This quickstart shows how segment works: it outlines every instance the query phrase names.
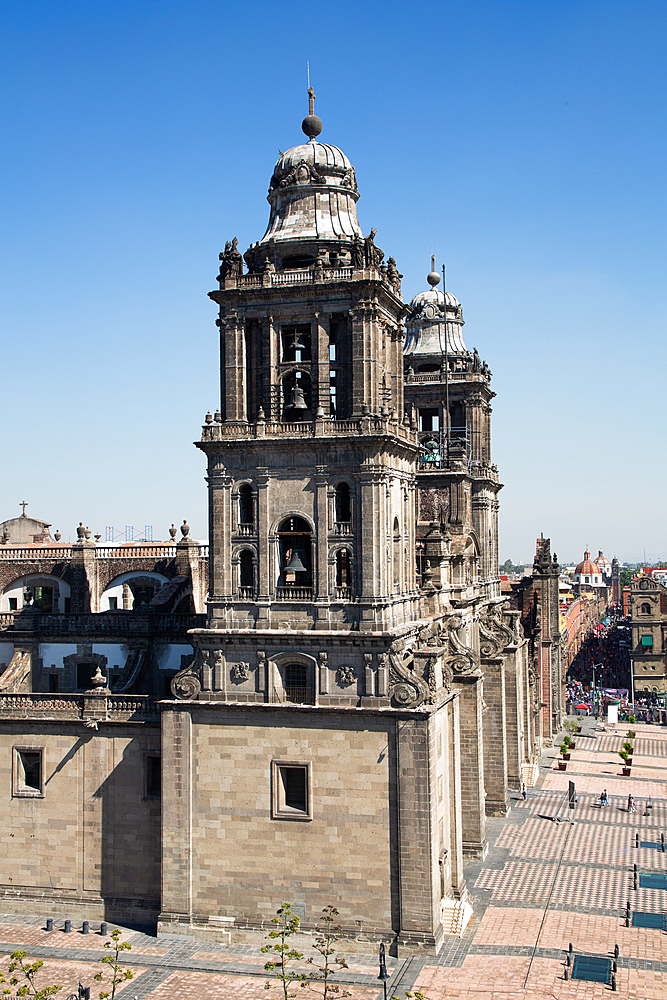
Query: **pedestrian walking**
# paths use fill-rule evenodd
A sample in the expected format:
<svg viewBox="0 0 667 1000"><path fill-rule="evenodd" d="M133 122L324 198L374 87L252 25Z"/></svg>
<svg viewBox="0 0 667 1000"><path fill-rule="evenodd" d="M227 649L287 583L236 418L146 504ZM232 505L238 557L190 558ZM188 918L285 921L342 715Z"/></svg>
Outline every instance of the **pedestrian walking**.
<svg viewBox="0 0 667 1000"><path fill-rule="evenodd" d="M609 804L607 791L605 788L600 795L600 807L607 807Z"/></svg>
<svg viewBox="0 0 667 1000"><path fill-rule="evenodd" d="M628 796L628 804L627 808L629 813L636 813L636 808L634 799L631 793Z"/></svg>
<svg viewBox="0 0 667 1000"><path fill-rule="evenodd" d="M521 791L522 797L524 801L527 799L527 790L525 782L523 782L522 785Z"/></svg>

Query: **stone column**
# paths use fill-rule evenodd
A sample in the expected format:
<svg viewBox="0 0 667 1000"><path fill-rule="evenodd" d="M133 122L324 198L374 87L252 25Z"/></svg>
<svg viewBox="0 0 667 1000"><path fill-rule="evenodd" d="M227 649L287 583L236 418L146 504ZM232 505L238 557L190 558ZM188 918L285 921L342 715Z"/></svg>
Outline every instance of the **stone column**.
<svg viewBox="0 0 667 1000"><path fill-rule="evenodd" d="M477 673L455 675L455 684L460 696L459 707L460 728L461 796L463 805L462 820L462 847L464 857L485 858L488 848L485 830L484 774L483 759L482 675Z"/></svg>
<svg viewBox="0 0 667 1000"><path fill-rule="evenodd" d="M316 628L325 629L329 627L328 614L329 599L328 538L328 478L326 466L318 466L315 477L316 493L315 501L316 521L317 570L315 597L315 604L318 616L315 624Z"/></svg>
<svg viewBox="0 0 667 1000"><path fill-rule="evenodd" d="M509 795L507 775L505 680L504 660L502 656L491 658L482 658L482 666L484 673L484 698L486 706L483 716L485 808L486 815L503 816L507 814L509 807Z"/></svg>
<svg viewBox="0 0 667 1000"><path fill-rule="evenodd" d="M399 957L417 952L435 954L443 942L440 906L440 880L437 835L437 809L435 727L433 717L421 713L415 718L397 718L395 729L397 780L400 921L401 927L397 944Z"/></svg>
<svg viewBox="0 0 667 1000"><path fill-rule="evenodd" d="M162 893L162 910L158 919L158 933L179 933L183 924L190 925L192 920L192 721L189 709L170 708L161 713L162 731L162 747L169 747L169 752L162 755Z"/></svg>
<svg viewBox="0 0 667 1000"><path fill-rule="evenodd" d="M448 784L452 891L456 898L460 898L466 889L463 871L463 850L462 821L463 817L461 787L461 742L460 719L460 694L456 694L449 703L447 723L448 749Z"/></svg>
<svg viewBox="0 0 667 1000"><path fill-rule="evenodd" d="M257 622L258 626L268 627L270 619L270 570L269 547L270 511L269 471L266 467L257 469L256 480L258 493L257 498L258 565L257 595L258 618Z"/></svg>
<svg viewBox="0 0 667 1000"><path fill-rule="evenodd" d="M230 421L240 421L245 419L245 393L244 389L245 373L244 325L242 320L233 313L221 322L221 334L224 338L224 367L222 371L221 397L225 402L225 420Z"/></svg>

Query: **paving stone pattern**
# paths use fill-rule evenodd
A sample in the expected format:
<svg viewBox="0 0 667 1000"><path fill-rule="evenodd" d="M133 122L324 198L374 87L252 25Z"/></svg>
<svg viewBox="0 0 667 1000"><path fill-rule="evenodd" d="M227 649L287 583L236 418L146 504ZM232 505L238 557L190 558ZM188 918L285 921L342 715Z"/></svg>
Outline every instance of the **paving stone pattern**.
<svg viewBox="0 0 667 1000"><path fill-rule="evenodd" d="M583 734L565 773L554 769L558 750L550 749L541 762L539 781L525 803L515 791L508 817L487 819L488 857L466 863L465 875L475 912L461 939L449 937L438 957L388 957L387 995L403 998L406 990L421 989L430 999L453 998L484 1000L549 997L577 1000L602 998L611 988L599 983L564 978L566 948L572 942L575 954L609 960L618 944L617 996L637 1000L662 1000L667 994L667 933L653 927L625 926L625 908L655 915L667 911L667 890L633 889L633 864L639 872L667 873L667 855L660 850L660 832L667 833L667 798L663 763L667 753L667 729L636 723L636 746L642 766L633 765L631 778L623 778L613 757L622 744L626 727L597 733L594 720L583 721L589 735ZM189 1000L234 998L253 1000L278 998L278 982L267 991L261 945L219 945L178 937L160 937L127 929L124 935L133 948L122 957L136 976L122 991L126 1000ZM88 985L104 952L100 934L63 933L60 927L48 935L39 917L0 917L0 955L21 947L44 961L43 982L62 982L64 997L81 981ZM354 1000L382 1000L384 993L377 979L377 954L353 954L346 969L335 977ZM567 804L568 780L577 782L577 805L574 825ZM598 795L606 786L612 803L602 809ZM637 799L637 813L627 813L628 791ZM296 971L311 971L305 961L294 965Z"/></svg>

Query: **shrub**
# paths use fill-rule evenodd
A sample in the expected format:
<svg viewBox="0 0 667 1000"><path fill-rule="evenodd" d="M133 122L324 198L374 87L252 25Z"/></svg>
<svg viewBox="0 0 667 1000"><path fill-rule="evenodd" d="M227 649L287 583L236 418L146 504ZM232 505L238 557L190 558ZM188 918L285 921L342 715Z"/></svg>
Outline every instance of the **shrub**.
<svg viewBox="0 0 667 1000"><path fill-rule="evenodd" d="M623 743L623 749L628 752L629 755L632 752L633 748L632 743L627 741Z"/></svg>
<svg viewBox="0 0 667 1000"><path fill-rule="evenodd" d="M560 745L560 751L562 755L564 755L569 752L568 751L568 746L565 742Z"/></svg>
<svg viewBox="0 0 667 1000"><path fill-rule="evenodd" d="M627 735L626 733L626 738L631 740L636 738L636 732L633 730L628 730Z"/></svg>
<svg viewBox="0 0 667 1000"><path fill-rule="evenodd" d="M634 715L630 715L628 719L628 720L631 724L635 724L636 722L636 718Z"/></svg>
<svg viewBox="0 0 667 1000"><path fill-rule="evenodd" d="M568 735L566 735L563 740L564 744L568 746L572 743L572 738Z"/></svg>
<svg viewBox="0 0 667 1000"><path fill-rule="evenodd" d="M623 760L626 766L629 758L629 753L625 750L621 750L620 752L619 750L619 755Z"/></svg>

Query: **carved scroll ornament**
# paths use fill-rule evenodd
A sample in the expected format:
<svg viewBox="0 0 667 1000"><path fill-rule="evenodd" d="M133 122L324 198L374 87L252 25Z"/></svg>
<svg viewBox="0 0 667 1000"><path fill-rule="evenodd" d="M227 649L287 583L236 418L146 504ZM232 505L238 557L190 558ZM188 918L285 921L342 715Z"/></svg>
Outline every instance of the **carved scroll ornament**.
<svg viewBox="0 0 667 1000"><path fill-rule="evenodd" d="M201 691L201 670L203 659L203 655L201 650L197 650L193 659L188 665L174 676L171 682L171 690L175 697L184 700L195 700L199 695Z"/></svg>

